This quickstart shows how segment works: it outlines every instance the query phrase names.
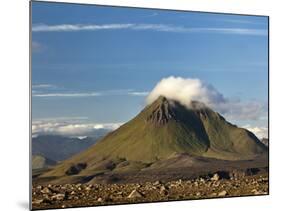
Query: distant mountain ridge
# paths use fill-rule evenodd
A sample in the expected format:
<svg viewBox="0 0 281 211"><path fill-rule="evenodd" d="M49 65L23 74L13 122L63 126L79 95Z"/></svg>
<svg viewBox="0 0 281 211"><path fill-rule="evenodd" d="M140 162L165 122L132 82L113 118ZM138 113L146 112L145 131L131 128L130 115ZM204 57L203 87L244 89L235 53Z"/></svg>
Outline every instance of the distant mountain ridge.
<svg viewBox="0 0 281 211"><path fill-rule="evenodd" d="M32 154L35 155L40 155L46 158L50 159L54 161L61 161L67 159L76 154L86 149L95 143L100 138L98 137L93 138L91 137L87 137L83 139L63 136L57 135L40 135L32 139Z"/></svg>
<svg viewBox="0 0 281 211"><path fill-rule="evenodd" d="M115 171L134 171L148 168L150 166L158 166L157 163L161 162L161 168L165 169L165 160L168 160L175 156L187 161L192 158L196 158L192 164L196 166L201 158L209 159L211 163L213 159L228 160L242 160L253 159L267 152L267 147L259 141L255 135L246 129L240 128L226 121L221 115L199 102L192 102L189 109L176 101L170 100L161 96L151 104L147 106L134 118L116 130L111 132L92 146L58 165L52 170L44 175L48 177L53 176L59 177L66 176L66 172L72 174L71 169L76 169L77 166L84 166L73 173L82 176L87 176L102 172Z"/></svg>

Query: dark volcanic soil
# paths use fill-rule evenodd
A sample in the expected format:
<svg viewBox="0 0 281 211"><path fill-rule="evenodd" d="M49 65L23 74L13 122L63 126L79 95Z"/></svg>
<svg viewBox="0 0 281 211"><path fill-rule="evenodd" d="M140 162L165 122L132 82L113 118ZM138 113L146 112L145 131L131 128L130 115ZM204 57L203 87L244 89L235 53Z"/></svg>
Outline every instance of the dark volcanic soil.
<svg viewBox="0 0 281 211"><path fill-rule="evenodd" d="M87 206L92 206L114 204L149 202L175 200L196 199L211 198L236 196L259 195L264 195L268 194L268 174L266 173L248 176L242 175L236 177L224 178L217 173L206 177L199 177L195 179L181 180L182 179L166 182L157 181L155 182L131 183L125 184L83 184L45 185L34 185L32 189L32 209L61 208Z"/></svg>

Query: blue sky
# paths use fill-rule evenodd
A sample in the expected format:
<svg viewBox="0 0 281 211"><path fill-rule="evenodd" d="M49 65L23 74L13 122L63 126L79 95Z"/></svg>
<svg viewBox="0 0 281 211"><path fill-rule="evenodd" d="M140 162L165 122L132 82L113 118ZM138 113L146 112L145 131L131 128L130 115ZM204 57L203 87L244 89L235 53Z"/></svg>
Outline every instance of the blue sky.
<svg viewBox="0 0 281 211"><path fill-rule="evenodd" d="M261 110L257 116L248 119L232 113L231 121L241 126L247 125L251 127L267 127L267 110L266 106L268 97L267 40L267 17L231 15L190 12L182 12L159 10L77 5L70 4L33 2L32 7L32 111L33 121L50 119L54 120L65 119L78 121L97 124L126 122L137 114L145 105L146 96L162 78L173 76L185 78L197 78L211 85L222 94L231 101L238 101L245 106L257 104Z"/></svg>

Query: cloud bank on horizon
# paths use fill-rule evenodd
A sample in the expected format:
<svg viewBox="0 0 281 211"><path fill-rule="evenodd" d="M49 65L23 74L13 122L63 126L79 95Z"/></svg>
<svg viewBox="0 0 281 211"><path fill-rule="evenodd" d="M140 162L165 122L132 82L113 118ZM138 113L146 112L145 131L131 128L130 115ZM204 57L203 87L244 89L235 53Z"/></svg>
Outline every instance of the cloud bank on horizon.
<svg viewBox="0 0 281 211"><path fill-rule="evenodd" d="M33 121L32 126L32 136L35 137L38 135L54 135L73 136L77 137L84 136L91 136L96 135L99 131L103 130L104 131L108 131L108 132L116 129L122 125L124 123L91 123L82 121L79 119L74 119L69 118L67 119L49 119Z"/></svg>

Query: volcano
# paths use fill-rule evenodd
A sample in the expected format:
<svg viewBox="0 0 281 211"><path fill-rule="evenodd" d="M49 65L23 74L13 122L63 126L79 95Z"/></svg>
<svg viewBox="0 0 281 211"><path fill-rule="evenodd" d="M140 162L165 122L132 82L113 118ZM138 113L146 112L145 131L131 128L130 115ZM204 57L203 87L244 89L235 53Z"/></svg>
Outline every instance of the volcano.
<svg viewBox="0 0 281 211"><path fill-rule="evenodd" d="M157 100L143 109L137 116L103 138L91 147L56 166L54 169L41 176L44 177L61 177L65 179L60 181L70 181L66 178L73 178L73 175L85 178L93 178L98 174L103 174L115 172L136 172L140 171L144 172L150 169L163 169L173 167L173 163L179 168L188 166L206 168L206 163L224 163L228 161L236 163L245 160L253 160L267 153L267 147L261 143L255 135L246 129L240 128L228 122L218 113L200 102L192 101L190 107L183 106L179 102L160 96Z"/></svg>

